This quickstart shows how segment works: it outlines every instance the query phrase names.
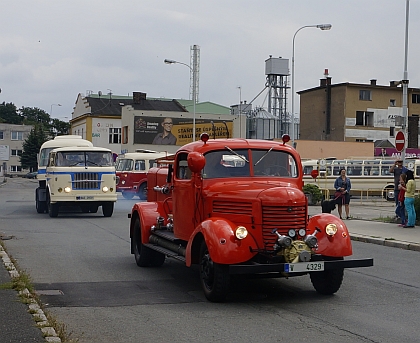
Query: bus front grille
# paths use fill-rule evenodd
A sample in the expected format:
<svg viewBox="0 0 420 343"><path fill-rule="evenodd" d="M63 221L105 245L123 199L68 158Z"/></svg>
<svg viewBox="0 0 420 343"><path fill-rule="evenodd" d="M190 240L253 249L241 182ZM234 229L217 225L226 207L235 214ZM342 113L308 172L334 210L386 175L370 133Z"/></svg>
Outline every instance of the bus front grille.
<svg viewBox="0 0 420 343"><path fill-rule="evenodd" d="M82 173L76 173L74 174L74 178L72 182L73 184L73 189L85 190L88 189L99 189L100 187L99 173L84 172Z"/></svg>

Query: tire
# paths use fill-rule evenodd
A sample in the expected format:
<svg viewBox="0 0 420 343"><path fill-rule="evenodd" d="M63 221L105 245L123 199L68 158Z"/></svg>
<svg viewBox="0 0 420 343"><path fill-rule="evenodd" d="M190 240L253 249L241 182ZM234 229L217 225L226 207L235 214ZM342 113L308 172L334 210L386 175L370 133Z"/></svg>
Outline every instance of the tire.
<svg viewBox="0 0 420 343"><path fill-rule="evenodd" d="M92 205L90 208L90 213L97 213L98 211L98 205Z"/></svg>
<svg viewBox="0 0 420 343"><path fill-rule="evenodd" d="M141 184L138 191L138 196L140 200L147 200L147 182L145 182Z"/></svg>
<svg viewBox="0 0 420 343"><path fill-rule="evenodd" d="M44 213L46 210L46 206L47 208L45 201L40 201L38 195L38 193L36 193L36 209L37 213Z"/></svg>
<svg viewBox="0 0 420 343"><path fill-rule="evenodd" d="M125 199L130 200L134 197L134 193L130 192L122 192L122 195Z"/></svg>
<svg viewBox="0 0 420 343"><path fill-rule="evenodd" d="M200 250L200 265L199 269L200 273L200 280L205 296L209 301L214 302L221 302L225 301L229 290L230 277L229 276L229 266L216 263L212 261L205 241L203 241Z"/></svg>
<svg viewBox="0 0 420 343"><path fill-rule="evenodd" d="M111 217L113 213L114 206L114 202L106 202L102 204L102 212L104 217Z"/></svg>
<svg viewBox="0 0 420 343"><path fill-rule="evenodd" d="M383 198L387 200L388 201L395 201L394 196L394 187L392 186L387 186L383 191Z"/></svg>
<svg viewBox="0 0 420 343"><path fill-rule="evenodd" d="M165 255L151 249L145 246L141 242L141 231L140 222L138 218L137 218L134 225L134 230L132 239L132 243L136 264L140 267L158 267L162 266L165 260Z"/></svg>
<svg viewBox="0 0 420 343"><path fill-rule="evenodd" d="M342 283L343 278L344 274L344 268L338 269L328 270L321 272L314 272L310 273L310 278L313 286L317 292L323 295L330 295L336 293L339 289ZM337 258L333 259L331 258L328 260L343 260L343 258Z"/></svg>
<svg viewBox="0 0 420 343"><path fill-rule="evenodd" d="M53 203L53 205L50 201L50 199L48 199L48 212L50 217L58 217L59 208L59 204L57 203Z"/></svg>

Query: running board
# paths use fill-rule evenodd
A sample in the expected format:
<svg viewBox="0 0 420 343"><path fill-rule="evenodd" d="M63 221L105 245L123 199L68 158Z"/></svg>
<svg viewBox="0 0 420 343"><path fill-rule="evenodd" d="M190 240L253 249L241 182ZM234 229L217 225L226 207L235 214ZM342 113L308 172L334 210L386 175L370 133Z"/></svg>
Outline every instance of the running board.
<svg viewBox="0 0 420 343"><path fill-rule="evenodd" d="M144 246L161 253L169 257L174 258L180 261L185 263L186 261L185 257L177 254L170 250L163 247L151 244L143 244Z"/></svg>

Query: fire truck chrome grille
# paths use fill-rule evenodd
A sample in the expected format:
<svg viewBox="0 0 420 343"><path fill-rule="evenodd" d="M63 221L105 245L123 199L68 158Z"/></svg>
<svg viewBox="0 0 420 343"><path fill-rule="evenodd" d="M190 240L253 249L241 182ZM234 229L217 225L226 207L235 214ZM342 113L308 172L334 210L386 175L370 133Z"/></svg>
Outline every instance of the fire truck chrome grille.
<svg viewBox="0 0 420 343"><path fill-rule="evenodd" d="M280 234L287 234L289 229L293 228L297 230L302 229L306 229L306 206L287 206L283 207L273 206L263 206L262 208L263 216L262 221L263 240L266 244L267 248L271 249L275 243L277 237L271 231L276 228Z"/></svg>
<svg viewBox="0 0 420 343"><path fill-rule="evenodd" d="M72 183L73 183L72 188L75 189L81 190L92 189L99 189L100 187L99 173L84 172L82 173L75 173L74 176Z"/></svg>
<svg viewBox="0 0 420 343"><path fill-rule="evenodd" d="M231 214L252 215L252 203L242 202L236 202L222 201L218 200L213 202L213 212L215 212L225 214Z"/></svg>

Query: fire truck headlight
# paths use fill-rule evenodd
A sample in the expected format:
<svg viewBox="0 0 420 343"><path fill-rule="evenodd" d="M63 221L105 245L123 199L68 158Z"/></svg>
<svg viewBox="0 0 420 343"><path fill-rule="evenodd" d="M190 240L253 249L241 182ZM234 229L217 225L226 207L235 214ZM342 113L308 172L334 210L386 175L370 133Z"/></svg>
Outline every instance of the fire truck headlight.
<svg viewBox="0 0 420 343"><path fill-rule="evenodd" d="M67 193L71 192L71 187L68 187L68 186L64 188L64 191Z"/></svg>
<svg viewBox="0 0 420 343"><path fill-rule="evenodd" d="M241 240L247 237L248 233L247 229L245 227L241 226L240 226L236 228L235 232L236 238Z"/></svg>
<svg viewBox="0 0 420 343"><path fill-rule="evenodd" d="M106 186L105 185L102 189L103 192L105 193L109 191L109 188Z"/></svg>
<svg viewBox="0 0 420 343"><path fill-rule="evenodd" d="M325 229L326 234L330 236L331 236L335 235L337 231L337 227L336 224L328 224Z"/></svg>

